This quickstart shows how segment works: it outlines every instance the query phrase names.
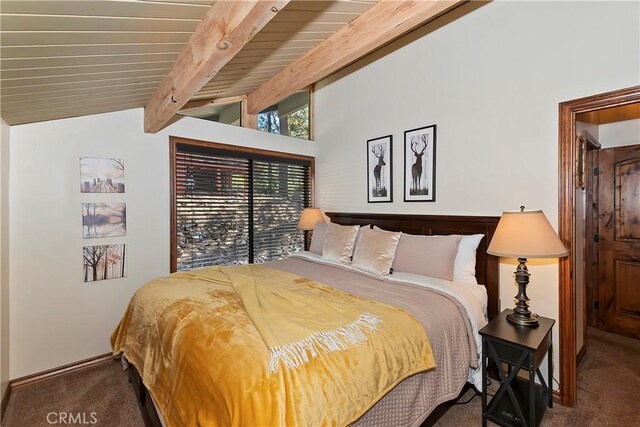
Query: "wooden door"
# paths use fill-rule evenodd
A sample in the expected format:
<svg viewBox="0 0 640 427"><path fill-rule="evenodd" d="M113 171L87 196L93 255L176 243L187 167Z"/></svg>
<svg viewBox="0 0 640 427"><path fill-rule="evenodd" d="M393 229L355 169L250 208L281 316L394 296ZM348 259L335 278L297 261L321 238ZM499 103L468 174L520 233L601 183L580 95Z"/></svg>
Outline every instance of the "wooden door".
<svg viewBox="0 0 640 427"><path fill-rule="evenodd" d="M640 339L640 144L630 146L602 149L599 154L599 221L598 228L600 273L599 294L599 325L602 329Z"/></svg>

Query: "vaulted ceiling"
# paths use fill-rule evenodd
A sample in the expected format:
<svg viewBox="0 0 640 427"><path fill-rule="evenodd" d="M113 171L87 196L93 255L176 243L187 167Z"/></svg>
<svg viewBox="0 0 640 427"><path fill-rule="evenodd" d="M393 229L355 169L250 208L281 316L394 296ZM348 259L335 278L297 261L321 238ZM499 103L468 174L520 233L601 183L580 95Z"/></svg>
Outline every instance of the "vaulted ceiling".
<svg viewBox="0 0 640 427"><path fill-rule="evenodd" d="M188 101L243 97L251 114L321 79L407 32L460 5L465 1L329 0L325 1L291 0L234 1L210 0L46 0L42 1L2 0L0 4L0 116L11 125L27 123L141 107L145 107L145 129L152 132L159 131Z"/></svg>

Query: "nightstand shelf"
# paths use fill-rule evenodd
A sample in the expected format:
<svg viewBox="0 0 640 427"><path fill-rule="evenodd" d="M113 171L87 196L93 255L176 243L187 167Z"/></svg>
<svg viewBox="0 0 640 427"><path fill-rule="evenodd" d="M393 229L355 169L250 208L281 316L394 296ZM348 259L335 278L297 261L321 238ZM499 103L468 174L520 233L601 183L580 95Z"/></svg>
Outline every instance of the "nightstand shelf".
<svg viewBox="0 0 640 427"><path fill-rule="evenodd" d="M539 317L540 325L535 328L513 325L507 321L506 316L512 310L505 310L481 330L483 345L482 367L483 371L483 391L482 396L483 418L483 427L489 420L506 427L535 427L539 425L546 407L552 407L552 328L555 320ZM493 365L497 369L501 384L499 389L489 402L487 395L487 369ZM546 354L548 361L548 376L546 381L539 368ZM526 378L519 376L522 372L528 373ZM540 385L534 383L536 378L540 381Z"/></svg>

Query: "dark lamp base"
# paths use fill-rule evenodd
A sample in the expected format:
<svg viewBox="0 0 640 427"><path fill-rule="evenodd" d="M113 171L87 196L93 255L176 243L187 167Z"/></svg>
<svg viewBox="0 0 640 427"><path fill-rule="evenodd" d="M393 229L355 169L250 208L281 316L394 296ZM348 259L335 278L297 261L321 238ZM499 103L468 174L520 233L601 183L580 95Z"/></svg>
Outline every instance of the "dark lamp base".
<svg viewBox="0 0 640 427"><path fill-rule="evenodd" d="M520 316L516 313L509 313L507 316L507 320L514 325L530 327L538 327L539 325L538 318L538 314L530 314L530 316Z"/></svg>

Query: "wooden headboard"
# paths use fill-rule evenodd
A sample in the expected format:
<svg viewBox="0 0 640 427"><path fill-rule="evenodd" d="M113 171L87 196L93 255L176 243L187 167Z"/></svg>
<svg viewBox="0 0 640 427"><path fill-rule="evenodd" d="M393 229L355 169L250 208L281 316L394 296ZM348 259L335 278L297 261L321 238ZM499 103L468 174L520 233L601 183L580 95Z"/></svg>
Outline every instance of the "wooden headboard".
<svg viewBox="0 0 640 427"><path fill-rule="evenodd" d="M499 221L499 217L483 216L418 215L386 214L343 213L326 212L327 216L335 223L345 225L364 225L371 224L390 231L401 231L409 234L426 235L469 234L484 234L485 238L481 241L477 251L476 264L476 276L478 283L485 285L488 296L488 314L489 320L498 315L499 305L499 259L486 253L487 248Z"/></svg>

